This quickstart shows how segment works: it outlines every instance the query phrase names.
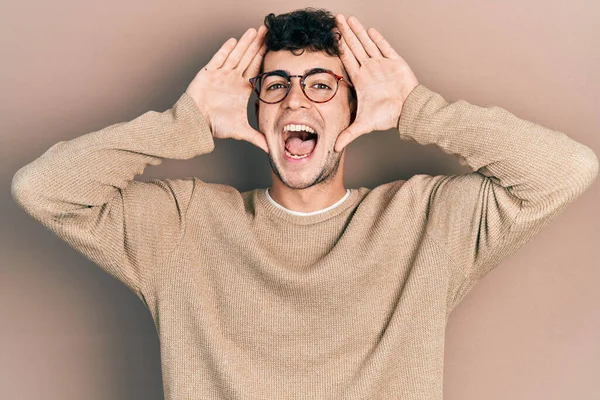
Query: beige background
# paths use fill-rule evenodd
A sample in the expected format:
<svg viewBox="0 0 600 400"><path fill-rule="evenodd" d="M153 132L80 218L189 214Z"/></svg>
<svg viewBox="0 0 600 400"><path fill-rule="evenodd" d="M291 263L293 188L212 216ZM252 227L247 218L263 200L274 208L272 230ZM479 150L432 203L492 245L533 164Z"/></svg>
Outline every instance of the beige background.
<svg viewBox="0 0 600 400"><path fill-rule="evenodd" d="M0 190L0 398L27 400L163 399L158 340L150 315L135 295L32 220L11 200L10 181L17 169L41 155L51 145L154 110L163 111L171 107L197 72L229 36L239 37L249 26L257 27L268 12L282 13L312 4L294 1L207 2L161 1L36 1L3 0L0 6L0 40L2 45L0 119L1 131ZM464 99L478 105L500 105L520 117L562 131L600 153L600 45L600 4L596 0L564 1L547 0L367 1L319 1L318 6L357 17L366 25L378 28L412 67L421 83L450 100ZM532 241L489 274L454 311L448 324L445 360L445 400L491 399L600 399L600 310L599 215L600 186L598 182ZM400 141L395 131L365 135L350 145L346 159L346 185L372 187L418 173L443 174L466 172L456 159L433 147ZM219 140L212 154L185 161L165 160L160 166L148 168L139 178L197 176L207 181L229 184L242 191L270 185L269 165L264 153L245 142Z"/></svg>

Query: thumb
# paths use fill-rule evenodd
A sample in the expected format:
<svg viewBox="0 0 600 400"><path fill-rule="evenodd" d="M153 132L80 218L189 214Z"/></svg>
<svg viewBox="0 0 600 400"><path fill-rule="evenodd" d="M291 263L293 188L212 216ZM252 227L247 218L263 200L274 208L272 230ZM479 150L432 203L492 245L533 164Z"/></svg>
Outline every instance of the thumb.
<svg viewBox="0 0 600 400"><path fill-rule="evenodd" d="M350 143L360 136L364 134L369 132L368 128L362 123L358 121L356 121L339 134L337 138L334 150L339 153Z"/></svg>
<svg viewBox="0 0 600 400"><path fill-rule="evenodd" d="M266 153L269 154L268 145L265 136L261 133L249 127L240 135L242 139L249 142L255 146L261 149Z"/></svg>

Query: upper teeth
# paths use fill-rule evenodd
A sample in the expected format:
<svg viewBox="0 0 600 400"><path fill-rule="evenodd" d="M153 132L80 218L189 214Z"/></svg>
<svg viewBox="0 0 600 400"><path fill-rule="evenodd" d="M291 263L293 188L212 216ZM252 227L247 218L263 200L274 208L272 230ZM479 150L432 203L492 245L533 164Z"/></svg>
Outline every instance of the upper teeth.
<svg viewBox="0 0 600 400"><path fill-rule="evenodd" d="M288 124L284 126L284 131L306 131L314 134L315 133L316 133L313 129L308 126L304 125Z"/></svg>

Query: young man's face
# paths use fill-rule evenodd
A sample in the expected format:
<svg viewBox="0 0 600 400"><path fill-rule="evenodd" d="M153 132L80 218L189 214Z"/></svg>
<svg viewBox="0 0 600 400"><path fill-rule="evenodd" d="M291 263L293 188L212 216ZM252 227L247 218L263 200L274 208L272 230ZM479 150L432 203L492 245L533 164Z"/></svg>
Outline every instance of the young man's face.
<svg viewBox="0 0 600 400"><path fill-rule="evenodd" d="M300 78L291 78L292 84L287 97L279 103L269 104L257 100L256 110L259 131L265 135L268 144L270 163L274 173L286 186L295 189L303 189L323 182L327 182L335 177L343 153L335 153L334 147L338 134L351 123L351 107L348 96L349 86L340 81L337 93L330 101L323 103L313 103L303 93L299 82ZM339 75L345 76L341 60L336 56L330 56L323 52L311 52L306 50L300 55L295 55L287 50L270 51L265 55L263 71L284 70L290 75L301 75L313 68L321 68L328 69ZM291 159L285 152L285 138L289 134L283 131L289 123L307 125L315 130L318 135L315 148L309 156L303 159Z"/></svg>

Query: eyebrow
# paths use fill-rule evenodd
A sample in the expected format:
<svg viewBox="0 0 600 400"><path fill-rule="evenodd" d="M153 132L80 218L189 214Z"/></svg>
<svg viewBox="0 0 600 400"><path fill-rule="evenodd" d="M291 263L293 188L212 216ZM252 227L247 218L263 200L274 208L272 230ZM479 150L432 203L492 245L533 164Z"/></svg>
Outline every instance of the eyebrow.
<svg viewBox="0 0 600 400"><path fill-rule="evenodd" d="M328 68L318 67L312 67L314 68L309 68L304 71L304 74L309 73L307 72L320 69L327 70L328 70ZM278 70L274 70L271 72L283 72L287 74L288 75L292 75L290 72L290 71L280 69Z"/></svg>

